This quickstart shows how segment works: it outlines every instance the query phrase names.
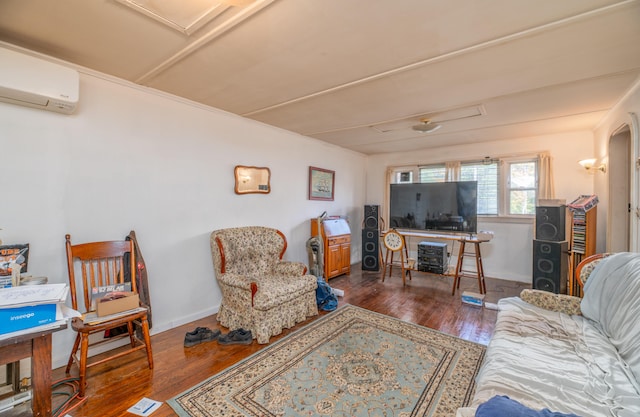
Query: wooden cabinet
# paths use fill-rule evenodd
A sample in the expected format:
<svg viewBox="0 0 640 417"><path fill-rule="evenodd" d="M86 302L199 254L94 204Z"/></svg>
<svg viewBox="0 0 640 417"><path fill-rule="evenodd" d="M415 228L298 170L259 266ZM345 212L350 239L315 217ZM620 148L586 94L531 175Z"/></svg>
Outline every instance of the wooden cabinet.
<svg viewBox="0 0 640 417"><path fill-rule="evenodd" d="M311 219L311 235L316 236L320 233L324 246L324 276L327 280L334 277L345 274L350 274L351 233L350 228L346 219L324 219L321 223L320 231L318 231L318 219Z"/></svg>

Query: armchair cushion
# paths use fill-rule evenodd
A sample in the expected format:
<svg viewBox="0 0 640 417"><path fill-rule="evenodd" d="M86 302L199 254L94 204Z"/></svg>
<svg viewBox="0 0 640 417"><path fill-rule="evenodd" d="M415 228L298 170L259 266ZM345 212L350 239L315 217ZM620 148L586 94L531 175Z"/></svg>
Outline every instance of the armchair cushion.
<svg viewBox="0 0 640 417"><path fill-rule="evenodd" d="M280 261L274 265L273 271L275 274L290 275L296 276L303 275L308 271L306 265L300 262L284 261Z"/></svg>
<svg viewBox="0 0 640 417"><path fill-rule="evenodd" d="M315 292L317 284L314 276L308 275L304 276L300 275L293 279L292 276L276 275L263 276L259 281L257 291L254 298L254 308L258 310L268 310L278 306L293 298L298 298L311 291Z"/></svg>

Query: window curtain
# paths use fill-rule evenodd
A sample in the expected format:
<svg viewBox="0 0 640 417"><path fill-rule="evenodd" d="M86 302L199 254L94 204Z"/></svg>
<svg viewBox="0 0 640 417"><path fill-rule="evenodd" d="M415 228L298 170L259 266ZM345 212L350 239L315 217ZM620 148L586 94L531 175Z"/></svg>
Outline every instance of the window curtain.
<svg viewBox="0 0 640 417"><path fill-rule="evenodd" d="M461 163L459 162L446 162L445 165L445 182L459 181L460 179L460 171Z"/></svg>
<svg viewBox="0 0 640 417"><path fill-rule="evenodd" d="M547 152L538 155L539 163L539 177L537 194L539 199L551 199L555 198L555 192L552 165L552 156Z"/></svg>

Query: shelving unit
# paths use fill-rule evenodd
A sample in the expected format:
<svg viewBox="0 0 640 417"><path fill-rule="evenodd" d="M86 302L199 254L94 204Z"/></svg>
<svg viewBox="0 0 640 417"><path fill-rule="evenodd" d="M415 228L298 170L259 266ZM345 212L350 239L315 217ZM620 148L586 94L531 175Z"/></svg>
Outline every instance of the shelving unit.
<svg viewBox="0 0 640 417"><path fill-rule="evenodd" d="M569 295L582 296L582 291L575 279L575 271L578 264L585 258L591 255L595 254L596 246L597 206L594 206L587 211L577 210L571 210L571 226L570 267L568 291Z"/></svg>

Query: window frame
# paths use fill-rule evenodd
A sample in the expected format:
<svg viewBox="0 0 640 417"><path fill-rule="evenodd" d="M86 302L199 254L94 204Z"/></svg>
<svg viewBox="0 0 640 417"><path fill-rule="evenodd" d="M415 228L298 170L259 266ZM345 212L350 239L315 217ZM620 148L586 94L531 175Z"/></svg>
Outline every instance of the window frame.
<svg viewBox="0 0 640 417"><path fill-rule="evenodd" d="M510 213L511 193L512 190L528 190L533 189L535 194L534 201L534 205L538 200L539 174L539 156L521 156L519 157L500 158L502 174L500 174L505 181L504 186L499 187L504 195L499 197L501 201L498 202L503 206L499 209L499 215L503 217L515 217L528 218L535 217L535 210L531 213L528 214ZM534 184L533 188L515 188L511 187L511 166L516 164L527 163L530 162L534 163L535 175Z"/></svg>
<svg viewBox="0 0 640 417"><path fill-rule="evenodd" d="M497 210L498 214L478 214L478 218L505 219L521 219L529 221L530 219L535 218L535 212L528 214L524 214L510 213L510 196L512 190L522 190L526 188L517 188L512 189L510 186L511 182L510 173L511 165L521 163L534 162L535 172L535 183L533 189L535 196L535 201L538 202L538 192L540 173L540 159L537 153L526 154L526 155L491 158L491 162L495 162L498 164L497 171ZM421 182L420 170L424 168L446 166L447 162L434 162L408 166L395 166L389 168L392 174L388 180L387 188L391 183L395 183L395 178L398 173L411 171L414 180ZM458 171L464 164L482 164L488 157L478 159L472 159L450 162L458 162Z"/></svg>

